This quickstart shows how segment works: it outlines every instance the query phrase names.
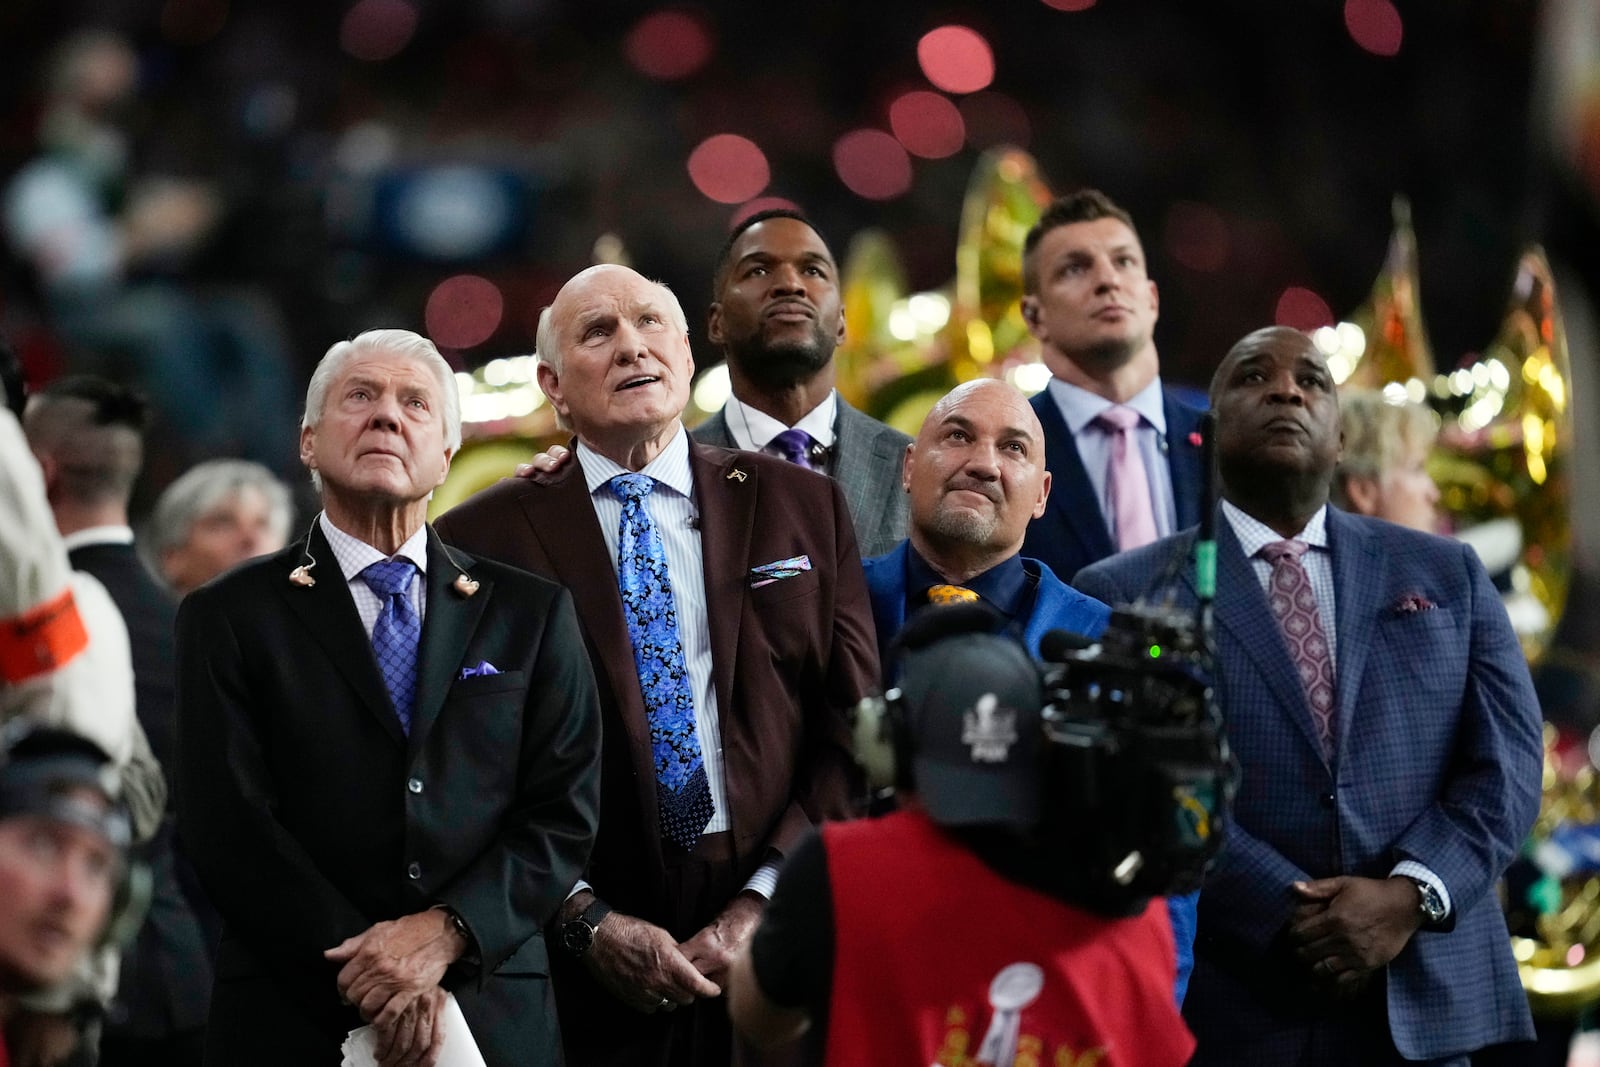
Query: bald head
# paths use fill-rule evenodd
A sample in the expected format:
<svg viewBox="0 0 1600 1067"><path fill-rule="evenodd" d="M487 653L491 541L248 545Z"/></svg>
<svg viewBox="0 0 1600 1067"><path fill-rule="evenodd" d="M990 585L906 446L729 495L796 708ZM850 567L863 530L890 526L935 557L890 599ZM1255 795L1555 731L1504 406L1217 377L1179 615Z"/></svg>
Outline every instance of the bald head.
<svg viewBox="0 0 1600 1067"><path fill-rule="evenodd" d="M79 376L59 380L32 396L27 406L23 425L30 445L43 467L52 505L61 523L64 509L109 510L124 514L116 522L125 523L125 510L142 464L142 434L148 418L148 407L142 397L127 388L97 377Z"/></svg>
<svg viewBox="0 0 1600 1067"><path fill-rule="evenodd" d="M1030 521L1043 513L1051 480L1044 464L1043 428L1023 393L1001 380L983 379L959 385L934 405L906 455L902 481L911 498L911 539L918 552L948 580L961 582L1019 553Z"/></svg>

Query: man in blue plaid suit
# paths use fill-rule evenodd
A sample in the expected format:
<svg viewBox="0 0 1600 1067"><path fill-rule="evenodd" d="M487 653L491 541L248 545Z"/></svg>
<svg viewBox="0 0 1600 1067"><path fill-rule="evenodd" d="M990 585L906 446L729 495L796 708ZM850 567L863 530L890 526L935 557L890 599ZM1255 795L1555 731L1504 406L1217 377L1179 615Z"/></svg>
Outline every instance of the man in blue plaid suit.
<svg viewBox="0 0 1600 1067"><path fill-rule="evenodd" d="M1218 508L1216 626L1218 695L1241 771L1233 821L1200 898L1195 968L1183 1010L1200 1044L1194 1065L1464 1064L1474 1049L1533 1037L1494 886L1537 814L1541 770L1540 717L1525 662L1491 583L1472 550L1449 540L1341 512L1326 503L1341 440L1334 384L1324 360L1304 333L1275 326L1246 336L1226 355L1211 384L1222 500ZM1111 604L1168 595L1193 606L1193 529L1087 568L1075 581L1081 590Z"/></svg>

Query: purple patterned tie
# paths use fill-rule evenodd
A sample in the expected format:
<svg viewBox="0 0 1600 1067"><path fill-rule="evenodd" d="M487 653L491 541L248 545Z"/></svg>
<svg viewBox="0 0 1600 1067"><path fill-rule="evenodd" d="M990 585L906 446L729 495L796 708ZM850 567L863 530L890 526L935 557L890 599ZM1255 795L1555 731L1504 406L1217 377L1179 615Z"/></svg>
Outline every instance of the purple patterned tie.
<svg viewBox="0 0 1600 1067"><path fill-rule="evenodd" d="M792 428L782 431L769 442L769 447L775 449L779 456L789 462L806 469L815 469L809 458L811 448L815 443L813 438L804 430Z"/></svg>
<svg viewBox="0 0 1600 1067"><path fill-rule="evenodd" d="M1314 591L1300 558L1311 546L1297 539L1268 543L1258 553L1272 565L1268 589L1270 606L1279 623L1302 682L1326 757L1330 758L1333 752L1335 697L1331 656Z"/></svg>
<svg viewBox="0 0 1600 1067"><path fill-rule="evenodd" d="M1130 407L1115 405L1100 413L1094 420L1112 439L1107 471L1108 500L1119 552L1139 547L1156 540L1157 530L1153 513L1148 477L1134 432L1140 421L1140 414Z"/></svg>
<svg viewBox="0 0 1600 1067"><path fill-rule="evenodd" d="M399 558L370 564L358 575L384 603L373 627L372 640L375 657L403 732L409 737L417 678L418 648L420 642L421 622L411 601L410 591L413 578L419 570L409 559Z"/></svg>

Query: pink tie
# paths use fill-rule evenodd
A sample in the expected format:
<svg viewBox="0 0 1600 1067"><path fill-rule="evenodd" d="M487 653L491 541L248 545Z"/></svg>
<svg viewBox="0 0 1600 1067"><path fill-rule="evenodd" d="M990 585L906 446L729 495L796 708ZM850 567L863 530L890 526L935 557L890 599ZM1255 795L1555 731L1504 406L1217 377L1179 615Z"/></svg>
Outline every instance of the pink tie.
<svg viewBox="0 0 1600 1067"><path fill-rule="evenodd" d="M1119 404L1102 411L1094 420L1111 438L1111 452L1107 470L1107 484L1116 540L1121 551L1139 547L1155 540L1157 536L1146 469L1133 431L1140 421L1139 412Z"/></svg>
<svg viewBox="0 0 1600 1067"><path fill-rule="evenodd" d="M1330 758L1333 751L1335 699L1331 657L1314 591L1300 558L1310 547L1297 539L1268 543L1258 553L1273 565L1268 587L1270 606L1279 623L1300 676L1326 757Z"/></svg>

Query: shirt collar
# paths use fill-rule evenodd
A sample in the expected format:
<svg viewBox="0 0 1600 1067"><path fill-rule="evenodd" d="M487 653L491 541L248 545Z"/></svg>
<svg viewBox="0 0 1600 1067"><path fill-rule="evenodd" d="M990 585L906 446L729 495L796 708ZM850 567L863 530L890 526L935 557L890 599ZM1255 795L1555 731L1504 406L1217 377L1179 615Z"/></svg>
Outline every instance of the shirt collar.
<svg viewBox="0 0 1600 1067"><path fill-rule="evenodd" d="M1015 619L1023 605L1023 597L1028 587L1028 576L1019 553L959 585L978 594L981 599L1010 619ZM934 585L947 583L912 546L908 544L906 589L909 602L920 603L926 590Z"/></svg>
<svg viewBox="0 0 1600 1067"><path fill-rule="evenodd" d="M685 497L692 497L693 481L689 461L688 435L680 424L677 431L664 449L648 464L638 472L652 478L659 487L666 487ZM632 473L616 462L584 445L580 438L574 452L583 471L589 491L592 495L601 490L618 474Z"/></svg>
<svg viewBox="0 0 1600 1067"><path fill-rule="evenodd" d="M1057 378L1052 378L1047 387L1071 433L1076 435L1105 410L1116 405L1102 396ZM1164 402L1161 380L1158 376L1123 405L1133 409L1160 434L1166 434Z"/></svg>
<svg viewBox="0 0 1600 1067"><path fill-rule="evenodd" d="M64 547L69 551L94 545L108 544L117 545L128 545L134 543L134 534L131 528L125 525L105 525L81 529L62 537Z"/></svg>
<svg viewBox="0 0 1600 1067"><path fill-rule="evenodd" d="M323 511L318 521L346 581L353 581L367 567L373 563L402 558L409 559L424 576L427 571L427 527L425 523L404 542L393 556L387 556L374 547L335 526Z"/></svg>
<svg viewBox="0 0 1600 1067"><path fill-rule="evenodd" d="M1254 558L1264 546L1286 539L1282 535L1246 513L1225 499L1222 503L1223 512L1238 540L1243 554L1247 559ZM1300 532L1290 539L1301 541L1311 546L1325 550L1328 546L1326 523L1327 506L1323 505L1308 521Z"/></svg>
<svg viewBox="0 0 1600 1067"><path fill-rule="evenodd" d="M748 451L760 451L768 446L777 435L790 427L766 413L730 395L723 415L737 446ZM837 390L830 390L823 400L794 424L794 428L805 430L822 448L830 448L834 445L837 410Z"/></svg>

